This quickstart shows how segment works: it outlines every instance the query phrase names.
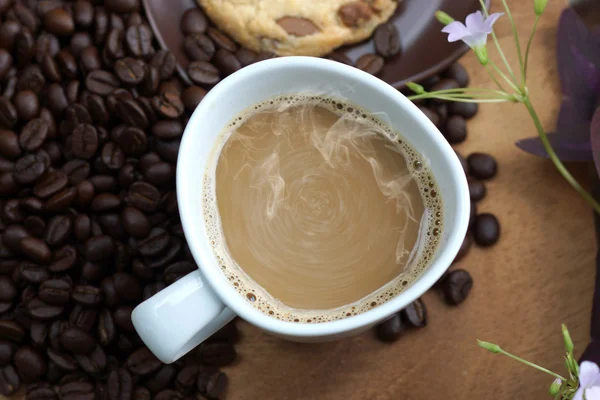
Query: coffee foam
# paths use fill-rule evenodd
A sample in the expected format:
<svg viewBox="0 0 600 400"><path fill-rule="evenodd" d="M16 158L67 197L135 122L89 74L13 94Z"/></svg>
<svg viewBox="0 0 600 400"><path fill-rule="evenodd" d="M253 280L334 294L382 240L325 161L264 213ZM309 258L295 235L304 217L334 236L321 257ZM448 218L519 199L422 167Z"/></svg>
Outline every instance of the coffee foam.
<svg viewBox="0 0 600 400"><path fill-rule="evenodd" d="M367 311L391 299L408 288L423 272L430 264L436 252L443 229L443 204L437 184L434 180L426 160L413 149L398 133L394 131L377 116L344 101L326 96L299 93L270 99L248 109L232 120L221 133L214 147L205 172L203 187L203 203L205 222L208 237L214 254L222 271L237 291L253 306L264 313L278 319L292 322L317 323L338 320ZM403 156L412 176L419 189L425 208L420 224L419 237L416 245L410 252L404 272L382 287L357 302L333 309L323 310L306 310L289 307L272 296L249 276L244 271L231 256L227 248L221 226L215 192L215 172L221 150L231 135L247 120L257 113L275 111L292 106L307 104L325 108L345 119L352 119L372 126L389 140L391 146ZM267 218L270 206L275 207L277 203L266 204ZM397 253L406 255L406 249L399 249ZM276 195L277 191L275 184L272 192Z"/></svg>

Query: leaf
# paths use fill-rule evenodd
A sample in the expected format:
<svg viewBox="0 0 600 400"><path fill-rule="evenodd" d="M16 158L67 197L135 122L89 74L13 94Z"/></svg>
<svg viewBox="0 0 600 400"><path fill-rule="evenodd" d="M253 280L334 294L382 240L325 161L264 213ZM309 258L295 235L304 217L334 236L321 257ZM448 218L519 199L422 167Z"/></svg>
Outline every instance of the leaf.
<svg viewBox="0 0 600 400"><path fill-rule="evenodd" d="M561 161L568 162L584 162L592 160L592 152L591 145L588 138L583 139L576 141L571 138L555 133L549 133L547 135L553 149ZM531 137L533 138L522 139L516 142L516 146L528 153L545 158L549 157L539 137Z"/></svg>
<svg viewBox="0 0 600 400"><path fill-rule="evenodd" d="M596 109L593 119L591 123L590 132L590 138L591 142L594 161L595 166L598 173L600 174L600 107Z"/></svg>

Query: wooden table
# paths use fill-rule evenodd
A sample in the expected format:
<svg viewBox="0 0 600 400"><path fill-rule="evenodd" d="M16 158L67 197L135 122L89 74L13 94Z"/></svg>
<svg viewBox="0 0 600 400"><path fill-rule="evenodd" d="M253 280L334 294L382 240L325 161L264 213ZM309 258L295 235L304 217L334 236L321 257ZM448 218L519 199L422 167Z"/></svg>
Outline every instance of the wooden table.
<svg viewBox="0 0 600 400"><path fill-rule="evenodd" d="M314 345L288 343L262 333L247 323L240 322L243 338L238 346L239 363L226 369L231 381L227 399L304 399L384 400L463 399L547 399L547 389L552 380L549 376L477 347L475 338L497 342L506 349L559 372L563 372L561 322L568 324L579 355L587 343L595 270L594 266L595 246L591 208L562 180L549 161L532 157L513 146L516 139L536 135L535 129L525 109L517 104L483 105L478 116L469 123L469 140L457 148L464 154L474 151L486 151L496 156L500 164L499 176L488 184L488 195L480 205L480 210L496 213L502 224L502 240L492 249L475 249L457 266L470 270L476 283L467 302L459 307L447 307L437 294L432 292L424 296L430 315L428 328L411 332L394 344L379 343L370 332L358 337L334 343ZM540 24L530 64L530 91L545 126L550 130L554 127L560 99L558 78L554 56L557 20L567 0L551 0ZM522 37L527 38L534 19L533 0L509 0ZM510 61L517 65L509 21L504 17L497 24L497 33ZM470 53L462 61L472 75L472 86L489 85L488 76ZM586 167L572 166L578 179L585 179Z"/></svg>
<svg viewBox="0 0 600 400"><path fill-rule="evenodd" d="M474 151L487 151L497 157L500 165L499 176L488 184L488 195L480 205L480 210L496 213L502 224L502 240L492 249L473 249L459 265L472 273L475 283L470 298L458 308L446 306L435 292L428 293L424 298L429 309L430 323L424 330L411 332L394 344L379 343L370 332L342 342L317 345L293 344L269 336L241 321L243 338L239 346L239 364L227 369L231 382L227 399L378 399L382 400L465 399L548 399L547 390L552 380L549 376L477 347L476 338L497 342L506 349L557 371L563 372L563 348L560 323L568 324L579 355L587 343L595 269L594 263L595 245L591 209L560 177L550 162L523 153L514 146L515 139L536 135L536 131L526 110L519 104L482 105L479 115L469 123L469 139L457 149L465 154ZM529 85L534 103L547 130L554 129L560 99L556 63L554 59L557 21L567 0L551 0L540 24L531 60ZM528 37L534 19L533 0L509 0L522 38ZM516 66L517 59L508 19L504 17L497 23L497 33L510 61ZM472 75L472 86L490 85L488 77L473 55L469 53L462 61ZM574 166L573 170L579 179L586 180L586 167Z"/></svg>

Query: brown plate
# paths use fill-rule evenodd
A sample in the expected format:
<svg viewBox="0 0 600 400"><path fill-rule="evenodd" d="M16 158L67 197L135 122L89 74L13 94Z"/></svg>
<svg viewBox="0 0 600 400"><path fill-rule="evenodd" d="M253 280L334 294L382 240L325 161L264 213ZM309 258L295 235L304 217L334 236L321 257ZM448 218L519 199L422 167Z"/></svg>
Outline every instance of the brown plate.
<svg viewBox="0 0 600 400"><path fill-rule="evenodd" d="M407 81L419 81L442 71L466 52L469 48L461 42L448 43L446 34L441 33L441 24L435 19L434 14L439 8L459 20L464 20L468 14L480 9L480 0L404 0L391 19L400 34L403 51L398 55L386 61L385 67L378 76L396 88L402 88ZM148 19L161 46L172 51L179 63L178 69L184 80L189 81L185 73L189 61L182 49L184 36L179 28L182 15L186 10L198 6L195 0L143 0ZM372 39L358 44L339 49L355 62L361 55L375 51ZM485 0L488 7L491 0Z"/></svg>

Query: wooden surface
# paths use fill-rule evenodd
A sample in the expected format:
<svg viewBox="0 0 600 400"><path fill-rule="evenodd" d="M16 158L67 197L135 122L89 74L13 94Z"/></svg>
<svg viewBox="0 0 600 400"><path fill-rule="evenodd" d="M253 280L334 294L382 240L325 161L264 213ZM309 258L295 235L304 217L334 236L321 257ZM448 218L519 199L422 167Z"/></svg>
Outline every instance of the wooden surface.
<svg viewBox="0 0 600 400"><path fill-rule="evenodd" d="M500 163L499 176L488 184L489 195L480 205L480 210L496 213L502 224L502 237L498 245L488 250L473 249L460 265L471 272L476 284L468 301L458 308L447 307L434 292L425 296L430 316L429 326L421 331L411 332L393 345L376 342L371 333L336 343L313 345L287 343L269 336L242 322L243 339L238 346L240 363L227 369L231 382L227 399L378 399L382 400L465 399L548 399L547 389L553 379L544 374L478 348L475 338L498 342L505 348L562 373L562 341L559 323L567 323L580 354L587 343L595 269L594 263L595 247L591 210L561 178L550 163L521 152L513 145L516 139L536 135L534 127L525 109L520 104L483 105L478 116L469 123L469 140L458 148L461 152L486 151L495 155ZM531 61L529 86L532 98L546 128L554 128L560 98L555 59L555 37L558 18L567 0L552 0L541 22ZM534 18L533 0L509 0L522 37L526 38ZM516 65L516 54L508 20L505 16L498 23L497 32L510 60ZM472 86L489 85L488 76L471 54L461 60L472 75ZM575 166L576 177L585 179L587 169Z"/></svg>
<svg viewBox="0 0 600 400"><path fill-rule="evenodd" d="M502 237L500 243L488 250L475 249L458 265L472 272L475 282L471 297L461 306L454 309L445 305L436 293L431 292L424 297L429 309L429 327L411 332L394 344L379 343L370 332L358 337L334 343L312 345L288 343L269 336L244 322L238 323L244 335L238 347L239 363L226 369L231 380L227 399L342 399L346 400L501 399L547 399L547 389L552 379L544 374L478 348L475 338L497 342L506 349L559 372L563 372L560 322L568 324L579 355L587 343L594 277L595 242L590 209L555 171L549 161L538 159L519 151L514 145L516 139L536 135L534 127L525 109L520 104L483 105L478 116L469 123L469 140L458 148L460 152L485 151L494 154L500 163L499 176L488 184L488 195L478 209L495 213L502 223ZM549 130L554 128L560 97L554 52L557 20L567 0L552 0L541 22L530 64L530 89L532 98L544 124ZM534 18L532 0L508 0L523 38L527 37ZM508 20L504 16L497 25L497 33L509 59L516 65L516 55ZM472 86L489 85L488 76L470 53L462 61L472 75ZM587 169L574 165L573 170L579 179L585 179Z"/></svg>

